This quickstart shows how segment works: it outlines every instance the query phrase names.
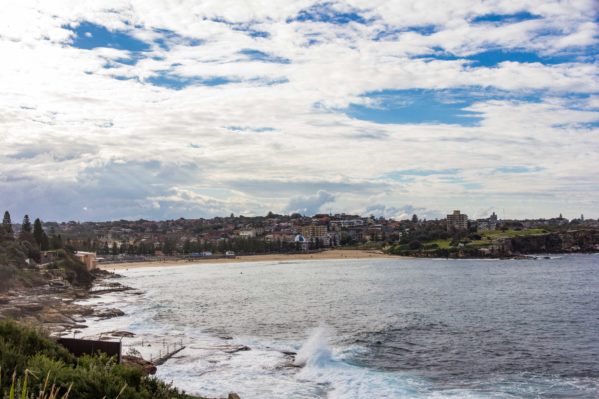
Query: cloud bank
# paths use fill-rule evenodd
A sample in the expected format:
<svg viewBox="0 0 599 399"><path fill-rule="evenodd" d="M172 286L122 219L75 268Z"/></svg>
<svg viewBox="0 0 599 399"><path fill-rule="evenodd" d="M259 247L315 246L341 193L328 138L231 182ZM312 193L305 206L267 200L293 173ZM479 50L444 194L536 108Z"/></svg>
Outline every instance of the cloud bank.
<svg viewBox="0 0 599 399"><path fill-rule="evenodd" d="M0 19L0 205L16 214L37 214L47 220L101 220L117 218L168 218L297 211L374 212L402 217L417 209L433 218L457 207L473 214L491 209L504 210L507 217L578 216L599 217L599 156L599 39L598 8L593 0L531 2L527 1L412 1L257 1L181 2L118 0L88 4L64 0L48 2L8 0Z"/></svg>

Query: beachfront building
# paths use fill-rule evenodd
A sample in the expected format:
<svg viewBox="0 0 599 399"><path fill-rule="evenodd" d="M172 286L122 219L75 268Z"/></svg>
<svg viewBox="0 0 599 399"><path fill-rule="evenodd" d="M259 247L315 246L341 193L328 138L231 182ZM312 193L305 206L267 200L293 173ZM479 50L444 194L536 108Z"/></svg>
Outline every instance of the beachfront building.
<svg viewBox="0 0 599 399"><path fill-rule="evenodd" d="M447 230L449 231L456 230L460 231L461 230L468 230L468 217L466 214L462 214L459 210L454 210L452 214L447 215Z"/></svg>
<svg viewBox="0 0 599 399"><path fill-rule="evenodd" d="M320 247L321 246L329 247L331 243L331 237L328 232L327 225L319 225L311 224L313 225L303 226L300 229L300 234L305 237L307 241L314 243L319 243Z"/></svg>
<svg viewBox="0 0 599 399"><path fill-rule="evenodd" d="M326 225L316 225L312 225L304 226L300 227L300 234L302 235L309 240L309 239L316 238L321 238L326 236L327 234L327 229Z"/></svg>
<svg viewBox="0 0 599 399"><path fill-rule="evenodd" d="M303 235L299 234L295 236L294 240L295 246L296 244L296 249L303 251L308 251L309 249L309 242Z"/></svg>
<svg viewBox="0 0 599 399"><path fill-rule="evenodd" d="M74 255L83 263L85 264L87 270L90 271L96 268L97 264L96 252L89 252L77 251Z"/></svg>

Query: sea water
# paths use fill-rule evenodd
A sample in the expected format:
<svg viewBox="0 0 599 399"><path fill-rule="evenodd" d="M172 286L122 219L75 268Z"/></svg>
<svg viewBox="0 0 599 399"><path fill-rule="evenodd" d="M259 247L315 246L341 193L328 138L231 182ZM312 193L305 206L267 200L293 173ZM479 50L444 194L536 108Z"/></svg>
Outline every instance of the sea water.
<svg viewBox="0 0 599 399"><path fill-rule="evenodd" d="M224 398L232 390L244 399L286 398L599 398L599 255L570 255L549 259L525 260L458 260L388 259L331 260L188 265L120 271L122 283L139 289L138 295L120 293L89 300L98 306L117 307L127 312L123 317L101 321L88 320L89 327L79 337L112 330L127 330L137 335L123 340L125 352L133 350L154 359L181 344L186 348L158 368L157 375L190 393Z"/></svg>

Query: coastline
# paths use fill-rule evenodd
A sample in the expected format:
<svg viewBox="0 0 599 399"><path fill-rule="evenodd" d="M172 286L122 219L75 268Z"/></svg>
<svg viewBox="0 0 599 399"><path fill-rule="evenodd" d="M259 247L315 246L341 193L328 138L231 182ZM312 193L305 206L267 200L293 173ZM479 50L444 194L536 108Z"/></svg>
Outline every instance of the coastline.
<svg viewBox="0 0 599 399"><path fill-rule="evenodd" d="M286 254L282 253L272 254L246 255L237 256L234 258L216 258L185 260L165 260L118 263L99 264L97 267L103 270L110 271L129 269L155 267L168 267L186 265L241 263L273 261L323 260L356 259L376 259L380 258L407 259L413 258L386 254L380 251L372 250L346 249L348 250L335 249L314 253L300 253Z"/></svg>
<svg viewBox="0 0 599 399"><path fill-rule="evenodd" d="M80 304L82 300L100 296L107 293L132 290L131 288L109 280L119 275L113 273L121 270L143 268L165 268L184 265L221 264L277 261L281 262L319 260L351 259L405 258L395 255L390 255L374 250L338 249L314 253L284 254L267 254L238 256L234 258L217 258L185 260L146 261L127 263L101 264L97 267L95 282L89 287L75 286L65 281L49 281L38 286L13 288L5 292L0 292L0 319L8 318L18 320L26 324L41 326L56 336L66 335L86 329L89 323L93 323L94 319L109 319L123 314L119 309L106 309L88 304Z"/></svg>

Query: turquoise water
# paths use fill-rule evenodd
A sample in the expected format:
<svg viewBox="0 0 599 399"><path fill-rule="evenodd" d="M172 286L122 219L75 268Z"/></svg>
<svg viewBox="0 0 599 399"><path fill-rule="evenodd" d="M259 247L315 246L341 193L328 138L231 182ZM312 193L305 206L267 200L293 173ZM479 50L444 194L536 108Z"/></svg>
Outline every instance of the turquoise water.
<svg viewBox="0 0 599 399"><path fill-rule="evenodd" d="M491 398L595 398L599 396L599 255L573 255L552 259L495 261L400 259L270 262L153 268L124 271L124 283L143 290L143 296L119 295L106 299L106 306L120 306L128 316L93 324L92 329L126 329L139 335L125 344L146 353L158 347L140 347L140 340L186 343L187 348L160 368L158 375L193 393L219 397L235 390L243 398L435 398L454 397ZM236 345L245 345L252 349L234 352ZM295 357L282 352L296 352Z"/></svg>

